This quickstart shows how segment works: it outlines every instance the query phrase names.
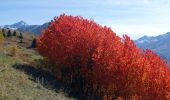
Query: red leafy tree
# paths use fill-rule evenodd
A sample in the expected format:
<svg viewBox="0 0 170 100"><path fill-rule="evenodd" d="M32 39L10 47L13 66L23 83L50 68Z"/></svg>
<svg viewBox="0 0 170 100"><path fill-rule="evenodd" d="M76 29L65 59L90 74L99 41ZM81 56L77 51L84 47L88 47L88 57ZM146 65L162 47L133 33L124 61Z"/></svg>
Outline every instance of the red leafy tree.
<svg viewBox="0 0 170 100"><path fill-rule="evenodd" d="M82 98L87 99L105 99L110 100L114 99L135 100L169 100L170 86L170 71L166 63L159 58L156 54L149 50L144 51L137 48L133 41L126 35L122 38L118 37L110 28L104 27L97 24L91 20L84 19L78 16L68 16L63 14L58 17L56 17L51 22L47 29L44 30L37 40L37 51L43 56L49 60L57 64L56 69L60 69L63 83L67 90L71 88L75 93L81 95Z"/></svg>
<svg viewBox="0 0 170 100"><path fill-rule="evenodd" d="M91 20L86 20L81 17L76 17L70 16L62 15L59 17L54 18L54 21L52 21L48 28L42 32L41 36L37 39L37 49L39 53L43 56L56 63L62 66L62 75L65 79L63 80L68 82L68 84L72 83L76 84L80 83L84 86L79 86L86 89L82 90L86 93L92 94L93 89L92 76L92 71L93 61L92 57L96 49L103 39L106 39L105 35L109 34L113 37L115 37L115 33L113 34L112 30L109 28L100 26Z"/></svg>

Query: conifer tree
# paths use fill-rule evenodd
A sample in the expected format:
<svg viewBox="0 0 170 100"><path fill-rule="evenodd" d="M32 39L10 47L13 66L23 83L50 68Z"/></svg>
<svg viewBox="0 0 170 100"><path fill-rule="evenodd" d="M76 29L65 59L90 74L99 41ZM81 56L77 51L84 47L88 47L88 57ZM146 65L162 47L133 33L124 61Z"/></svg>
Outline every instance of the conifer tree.
<svg viewBox="0 0 170 100"><path fill-rule="evenodd" d="M21 32L19 36L20 42L21 43L23 43L23 36Z"/></svg>
<svg viewBox="0 0 170 100"><path fill-rule="evenodd" d="M14 36L16 36L17 33L16 30L14 30L13 35Z"/></svg>
<svg viewBox="0 0 170 100"><path fill-rule="evenodd" d="M8 37L12 36L11 32L12 31L8 30L7 35Z"/></svg>
<svg viewBox="0 0 170 100"><path fill-rule="evenodd" d="M2 31L4 38L6 36L5 29L3 27Z"/></svg>

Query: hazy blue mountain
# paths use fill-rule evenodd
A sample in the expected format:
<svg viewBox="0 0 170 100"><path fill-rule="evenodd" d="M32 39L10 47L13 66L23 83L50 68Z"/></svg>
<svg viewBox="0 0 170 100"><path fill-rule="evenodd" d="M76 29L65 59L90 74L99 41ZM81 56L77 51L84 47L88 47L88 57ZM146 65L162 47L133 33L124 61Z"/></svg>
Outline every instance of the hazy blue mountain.
<svg viewBox="0 0 170 100"><path fill-rule="evenodd" d="M5 25L1 27L6 28L12 28L16 29L24 26L28 26L28 24L26 22L22 21L15 23L11 25Z"/></svg>
<svg viewBox="0 0 170 100"><path fill-rule="evenodd" d="M36 34L40 34L42 30L46 28L47 27L49 23L46 23L42 25L29 25L18 28L19 31L27 32L31 32Z"/></svg>
<svg viewBox="0 0 170 100"><path fill-rule="evenodd" d="M49 24L49 22L45 23L42 25L29 25L25 22L24 21L20 21L20 22L15 23L11 25L5 25L0 27L5 28L9 28L18 30L24 32L31 32L38 35L39 34L41 33L42 29L46 28Z"/></svg>
<svg viewBox="0 0 170 100"><path fill-rule="evenodd" d="M169 62L170 62L170 32L168 32L165 34L153 37L145 36L142 37L137 40L134 41L136 45L140 48L147 49L147 48L153 50L155 52L161 57Z"/></svg>

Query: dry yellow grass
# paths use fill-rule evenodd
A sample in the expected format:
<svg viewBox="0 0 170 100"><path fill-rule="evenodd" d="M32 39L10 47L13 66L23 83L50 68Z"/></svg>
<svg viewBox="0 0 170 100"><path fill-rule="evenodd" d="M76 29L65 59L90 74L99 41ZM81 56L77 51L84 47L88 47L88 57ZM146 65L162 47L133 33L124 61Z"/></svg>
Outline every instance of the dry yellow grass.
<svg viewBox="0 0 170 100"><path fill-rule="evenodd" d="M39 77L35 77L34 74L36 75L35 73L30 71L29 74L24 70L19 70L16 68L14 68L19 66L19 67L24 69L24 67L34 61L34 59L39 59L40 57L36 52L32 50L28 50L22 47L19 47L15 45L9 44L8 46L5 46L3 52L1 49L0 56L0 100L74 100L74 98L68 97L61 91L58 92L54 91L51 87L50 89L44 85L43 86L44 79ZM11 55L8 55L12 53L12 57ZM29 69L29 66L26 67ZM12 49L14 48L15 50Z"/></svg>

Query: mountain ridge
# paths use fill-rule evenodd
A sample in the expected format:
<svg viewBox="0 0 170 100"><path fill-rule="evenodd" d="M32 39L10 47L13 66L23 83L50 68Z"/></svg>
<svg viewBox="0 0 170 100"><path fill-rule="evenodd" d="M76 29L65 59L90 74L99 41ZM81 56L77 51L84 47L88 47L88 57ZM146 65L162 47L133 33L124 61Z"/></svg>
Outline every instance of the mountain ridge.
<svg viewBox="0 0 170 100"><path fill-rule="evenodd" d="M8 28L13 29L24 32L30 32L35 34L38 35L40 34L42 30L46 28L49 24L49 22L47 22L41 25L30 25L26 23L26 22L21 20L21 21L18 22L10 25L4 25L0 27L3 28Z"/></svg>
<svg viewBox="0 0 170 100"><path fill-rule="evenodd" d="M159 55L160 57L168 62L170 62L170 32L166 32L168 33L156 36L144 36L134 41L137 46L138 47L144 49L150 49Z"/></svg>

